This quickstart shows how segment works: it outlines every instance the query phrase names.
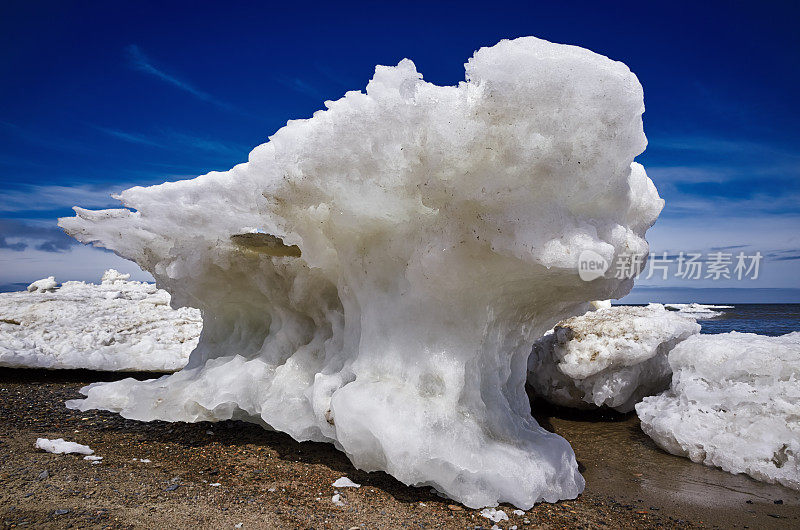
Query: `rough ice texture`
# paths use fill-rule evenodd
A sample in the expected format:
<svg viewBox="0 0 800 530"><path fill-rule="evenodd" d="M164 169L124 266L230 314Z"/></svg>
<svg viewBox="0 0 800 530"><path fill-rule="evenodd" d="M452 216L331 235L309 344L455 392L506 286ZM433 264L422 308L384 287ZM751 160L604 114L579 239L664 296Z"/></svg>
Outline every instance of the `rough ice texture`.
<svg viewBox="0 0 800 530"><path fill-rule="evenodd" d="M734 473L745 473L758 480L800 489L800 331L778 337L733 332L724 334L694 336L679 344L668 356L673 372L671 389L659 395L646 398L635 407L643 430L661 447L671 453Z"/></svg>
<svg viewBox="0 0 800 530"><path fill-rule="evenodd" d="M0 293L0 366L57 369L65 368L116 371L176 371L186 364L190 353L197 343L202 324L199 311L189 308L173 309L169 307L170 295L152 284L127 280L129 276L111 269L105 272L100 285L81 282L65 282L59 289L53 277L33 283L49 287L14 293Z"/></svg>
<svg viewBox="0 0 800 530"><path fill-rule="evenodd" d="M636 403L646 396L665 390L669 385L671 372L666 355L676 344L699 331L700 327L694 320L669 311L656 303L647 307L616 306L589 312L584 315L570 318L558 324L554 329L535 342L528 363L528 380L537 395L557 405L585 409L605 406L623 412L631 411Z"/></svg>
<svg viewBox="0 0 800 530"><path fill-rule="evenodd" d="M440 87L425 81L407 58L394 67L378 66L364 93L352 91L306 120L292 121L251 152L247 163L190 180L127 190L117 196L129 209L78 212L59 222L74 238L109 248L150 271L176 304L201 308L205 328L185 370L152 382L128 380L85 387L86 399L68 404L75 409L103 408L140 420L197 421L242 418L288 433L296 439L334 442L360 470L384 470L406 484L427 485L474 508L506 501L528 509L536 502L576 497L585 485L568 442L535 423L524 387L530 343L561 319L587 310L587 301L621 297L631 289L632 280L607 276L583 283L576 272L580 250L591 249L610 262L621 253L648 251L644 235L664 205L641 165L632 162L647 144L642 128L643 94L637 78L622 64L580 48L524 37L479 50L466 65L466 83Z"/></svg>
<svg viewBox="0 0 800 530"><path fill-rule="evenodd" d="M61 438L52 440L44 438L38 438L34 446L38 449L57 454L67 454L74 453L88 455L95 453L89 446L67 441Z"/></svg>

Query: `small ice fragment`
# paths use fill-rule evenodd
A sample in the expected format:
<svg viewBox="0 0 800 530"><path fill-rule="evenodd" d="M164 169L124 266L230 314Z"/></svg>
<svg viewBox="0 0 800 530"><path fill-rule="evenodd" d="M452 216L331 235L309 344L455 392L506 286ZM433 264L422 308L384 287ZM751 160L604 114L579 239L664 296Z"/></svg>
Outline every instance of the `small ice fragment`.
<svg viewBox="0 0 800 530"><path fill-rule="evenodd" d="M103 457L101 456L92 455L88 455L83 457L84 460L93 461L99 461L103 459Z"/></svg>
<svg viewBox="0 0 800 530"><path fill-rule="evenodd" d="M267 490L270 492L275 492L276 490L276 488L274 487L270 488Z"/></svg>
<svg viewBox="0 0 800 530"><path fill-rule="evenodd" d="M212 435L215 433L211 430L206 430L206 434L208 435Z"/></svg>
<svg viewBox="0 0 800 530"><path fill-rule="evenodd" d="M333 482L332 486L342 488L349 487L360 488L361 485L353 482L353 481L346 477L341 477L334 482Z"/></svg>
<svg viewBox="0 0 800 530"><path fill-rule="evenodd" d="M93 454L94 452L89 446L83 445L73 442L68 442L61 438L52 440L44 438L38 438L35 444L36 448L52 453L59 454L75 453L87 455Z"/></svg>
<svg viewBox="0 0 800 530"><path fill-rule="evenodd" d="M217 487L221 486L221 483L215 482L217 483L212 483L208 485L212 487Z"/></svg>
<svg viewBox="0 0 800 530"><path fill-rule="evenodd" d="M237 528L241 528L243 527L243 523L240 522L235 525L234 524L234 528L239 529Z"/></svg>
<svg viewBox="0 0 800 530"><path fill-rule="evenodd" d="M336 494L332 496L331 500L334 505L339 506L343 506L346 504L341 500L341 496L338 494Z"/></svg>
<svg viewBox="0 0 800 530"><path fill-rule="evenodd" d="M141 459L133 458L134 463L135 462L137 461L141 463L149 463L152 461L149 459Z"/></svg>
<svg viewBox="0 0 800 530"><path fill-rule="evenodd" d="M486 508L480 511L480 515L495 522L500 522L504 520L508 520L507 514L502 510L497 510L494 508Z"/></svg>
<svg viewBox="0 0 800 530"><path fill-rule="evenodd" d="M519 509L515 509L512 513L515 515L520 516L526 515L524 511Z"/></svg>
<svg viewBox="0 0 800 530"><path fill-rule="evenodd" d="M37 292L54 291L58 285L55 280L54 275L46 278L38 280L30 284L27 288L27 292Z"/></svg>

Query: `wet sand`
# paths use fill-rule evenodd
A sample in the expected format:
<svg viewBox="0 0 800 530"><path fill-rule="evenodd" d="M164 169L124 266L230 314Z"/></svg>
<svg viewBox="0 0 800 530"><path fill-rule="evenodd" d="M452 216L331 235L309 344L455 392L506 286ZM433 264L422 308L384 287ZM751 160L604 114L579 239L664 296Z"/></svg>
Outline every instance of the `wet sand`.
<svg viewBox="0 0 800 530"><path fill-rule="evenodd" d="M781 486L762 483L744 475L734 475L721 470L694 463L685 458L672 455L658 448L652 440L640 430L638 417L633 413L625 415L611 412L597 413L583 413L548 407L536 414L540 423L569 440L574 449L586 482L586 492L615 499L626 504L637 504L670 516L709 526L764 528L800 528L800 492Z"/></svg>
<svg viewBox="0 0 800 530"><path fill-rule="evenodd" d="M241 422L182 424L134 422L104 411L76 412L64 408L64 400L79 397L78 388L93 381L112 380L131 375L78 371L55 371L0 369L0 519L5 527L58 528L233 528L241 522L241 528L489 528L494 524L479 513L439 497L426 488L409 488L383 473L365 473L353 468L345 456L328 444L298 443L286 435ZM639 429L636 415L578 414L537 405L539 422L571 441L587 482L586 491L577 500L538 505L523 515L513 515L513 507L502 505L510 520L499 523L500 528L652 528L677 527L800 528L800 493L709 468L662 452ZM95 466L78 455L54 455L33 449L36 437L61 438L89 445L105 459ZM340 489L345 507L332 504L332 482L343 475L363 485L360 489Z"/></svg>

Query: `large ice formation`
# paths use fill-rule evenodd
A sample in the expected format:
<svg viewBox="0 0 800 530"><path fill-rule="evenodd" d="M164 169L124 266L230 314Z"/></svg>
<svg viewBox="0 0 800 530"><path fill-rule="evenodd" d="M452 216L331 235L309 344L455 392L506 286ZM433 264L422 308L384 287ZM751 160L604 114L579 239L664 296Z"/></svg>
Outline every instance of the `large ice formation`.
<svg viewBox="0 0 800 530"><path fill-rule="evenodd" d="M534 343L528 363L528 380L538 396L558 405L584 409L605 406L624 412L631 411L640 398L665 390L669 385L671 372L666 355L677 343L700 331L700 327L694 320L666 310L663 306L653 304L648 307L619 306L604 308L565 320Z"/></svg>
<svg viewBox="0 0 800 530"><path fill-rule="evenodd" d="M778 337L732 332L727 334L693 336L680 344L669 354L669 362L674 373L670 390L660 395L646 398L635 407L643 430L661 447L671 453L734 473L745 473L756 479L800 490L800 331Z"/></svg>
<svg viewBox="0 0 800 530"><path fill-rule="evenodd" d="M615 279L614 270L591 282L582 282L576 270L581 250L592 250L611 263L617 254L649 251L644 236L664 204L642 166L632 161L647 145L642 128L643 97L640 83L625 65L581 48L524 37L479 50L466 65L466 81L450 87L427 83L407 58L394 67L378 66L364 93L352 91L306 120L292 121L251 152L247 163L189 180L126 190L117 196L129 209L92 211L76 208L77 217L62 219L59 224L77 239L109 248L150 271L176 304L200 308L205 328L185 370L151 382L128 380L85 387L86 399L68 404L79 409L104 408L141 420L197 421L242 418L288 433L296 439L334 442L360 470L384 470L406 484L429 485L469 506L482 508L505 500L520 507L577 496L584 486L570 444L536 424L525 392L526 364L532 342L562 318L585 311L589 300L616 298L628 293L633 279Z"/></svg>
<svg viewBox="0 0 800 530"><path fill-rule="evenodd" d="M175 371L185 366L190 353L197 344L202 324L199 311L189 308L172 309L169 305L171 295L152 284L128 280L129 276L111 269L105 272L100 285L75 281L65 282L59 289L53 277L34 282L27 292L0 293L0 366L57 369L84 369L118 371Z"/></svg>

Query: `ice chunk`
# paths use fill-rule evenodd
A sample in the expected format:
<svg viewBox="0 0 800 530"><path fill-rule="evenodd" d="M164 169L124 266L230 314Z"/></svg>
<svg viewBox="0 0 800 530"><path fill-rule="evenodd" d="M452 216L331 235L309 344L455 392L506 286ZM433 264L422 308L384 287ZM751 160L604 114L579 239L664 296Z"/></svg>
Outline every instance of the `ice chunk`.
<svg viewBox="0 0 800 530"><path fill-rule="evenodd" d="M601 300L597 301L593 301L590 303L591 309L596 310L603 309L607 309L612 307L611 301L609 300Z"/></svg>
<svg viewBox="0 0 800 530"><path fill-rule="evenodd" d="M361 485L355 483L347 477L342 477L333 482L332 486L340 488L349 487L360 488Z"/></svg>
<svg viewBox="0 0 800 530"><path fill-rule="evenodd" d="M334 505L339 506L344 506L346 503L342 500L341 495L337 493L332 496L331 500Z"/></svg>
<svg viewBox="0 0 800 530"><path fill-rule="evenodd" d="M686 316L689 316L696 319L708 319L715 318L724 314L724 309L732 309L734 306L720 305L707 305L695 303L685 304L672 303L670 304L664 304L664 306L667 310L676 311Z"/></svg>
<svg viewBox="0 0 800 530"><path fill-rule="evenodd" d="M643 431L668 452L734 473L745 473L758 480L800 489L800 353L800 331L778 337L733 332L724 334L694 336L679 344L668 356L673 372L671 389L659 395L646 398L635 406Z"/></svg>
<svg viewBox="0 0 800 530"><path fill-rule="evenodd" d="M111 269L105 272L100 285L78 282L66 282L55 292L40 288L30 293L0 293L0 366L60 369L66 368L117 371L176 371L185 365L192 349L196 346L202 324L199 310L187 308L174 310L169 307L169 294L152 284L126 280L129 276Z"/></svg>
<svg viewBox="0 0 800 530"><path fill-rule="evenodd" d="M676 344L699 331L700 327L694 320L666 310L657 303L647 307L616 306L602 309L563 321L547 334L535 342L528 363L529 374L528 379L536 394L557 405L579 408L606 406L627 413L644 396L662 391L669 386L671 372L666 355Z"/></svg>
<svg viewBox="0 0 800 530"><path fill-rule="evenodd" d="M189 180L123 191L118 197L129 209L93 211L76 208L77 217L61 219L60 226L79 240L108 248L149 270L177 304L200 308L205 323L200 342L182 372L153 381L126 380L84 387L85 400L69 402L70 408L105 408L139 420L196 421L246 419L287 433L296 439L334 442L360 470L384 470L404 483L430 486L471 507L493 506L504 500L528 509L536 502L576 497L584 487L570 444L535 423L524 388L526 362L532 342L561 319L586 311L589 301L621 297L631 289L632 278L617 279L613 270L588 283L578 275L578 256L588 249L612 263L616 255L648 252L644 235L664 205L642 167L632 161L647 145L642 129L643 95L638 80L625 65L580 48L525 37L479 50L466 64L466 81L452 87L426 83L409 59L394 67L378 66L365 92L351 91L309 119L292 121L251 152L247 163Z"/></svg>
<svg viewBox="0 0 800 530"><path fill-rule="evenodd" d="M52 453L61 454L75 453L79 454L90 455L94 453L94 452L89 446L67 441L61 438L52 440L44 438L38 438L35 444L36 448Z"/></svg>
<svg viewBox="0 0 800 530"><path fill-rule="evenodd" d="M27 292L37 292L54 291L57 287L58 284L55 280L55 276L50 276L50 277L38 280L30 284L27 288Z"/></svg>
<svg viewBox="0 0 800 530"><path fill-rule="evenodd" d="M125 282L130 278L130 274L123 274L114 269L107 269L104 273L101 279L101 283L106 285L110 284L114 284L118 282Z"/></svg>
<svg viewBox="0 0 800 530"><path fill-rule="evenodd" d="M494 522L500 522L504 520L509 520L507 514L502 510L498 510L494 508L486 508L480 511L480 515Z"/></svg>
<svg viewBox="0 0 800 530"><path fill-rule="evenodd" d="M99 461L103 459L103 457L101 456L92 455L91 455L84 456L83 460L94 461Z"/></svg>

